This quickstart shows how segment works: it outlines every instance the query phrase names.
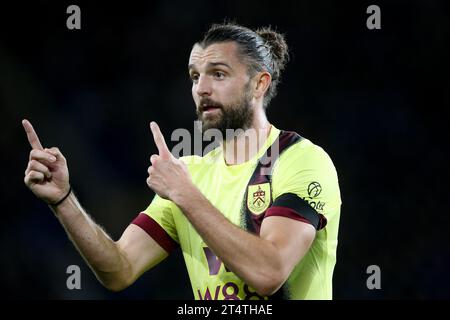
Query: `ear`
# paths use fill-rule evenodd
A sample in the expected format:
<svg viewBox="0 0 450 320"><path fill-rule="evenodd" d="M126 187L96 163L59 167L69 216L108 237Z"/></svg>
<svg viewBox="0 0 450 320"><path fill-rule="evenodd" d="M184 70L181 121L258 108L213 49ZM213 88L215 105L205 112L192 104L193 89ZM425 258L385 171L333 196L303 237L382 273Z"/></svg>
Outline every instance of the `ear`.
<svg viewBox="0 0 450 320"><path fill-rule="evenodd" d="M270 73L266 72L259 72L255 77L254 98L259 98L263 97L265 93L268 89L271 83L271 77Z"/></svg>

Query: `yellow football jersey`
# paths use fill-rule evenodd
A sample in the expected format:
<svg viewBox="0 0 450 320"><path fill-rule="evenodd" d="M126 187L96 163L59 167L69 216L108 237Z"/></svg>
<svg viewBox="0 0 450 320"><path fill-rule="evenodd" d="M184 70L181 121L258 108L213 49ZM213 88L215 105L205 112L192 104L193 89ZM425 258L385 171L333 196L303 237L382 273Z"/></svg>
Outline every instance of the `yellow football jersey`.
<svg viewBox="0 0 450 320"><path fill-rule="evenodd" d="M203 157L191 156L180 158L186 163L194 183L210 202L232 223L252 232L259 233L259 227L265 217L272 215L280 215L313 224L317 230L315 240L307 253L294 269L286 282L276 294L270 297L261 297L226 267L219 258L208 247L192 225L175 204L156 195L146 210L133 222L144 229L168 252L176 248L181 247L193 290L195 299L268 299L273 298L296 299L332 299L332 277L335 264L341 201L337 174L331 159L324 150L307 139L300 137L284 149L272 164L271 173L266 180L258 180L257 168L258 160L262 158L274 143L281 139L280 130L272 126L268 139L255 157L250 161L236 165L227 165L224 160L222 148L218 147Z"/></svg>

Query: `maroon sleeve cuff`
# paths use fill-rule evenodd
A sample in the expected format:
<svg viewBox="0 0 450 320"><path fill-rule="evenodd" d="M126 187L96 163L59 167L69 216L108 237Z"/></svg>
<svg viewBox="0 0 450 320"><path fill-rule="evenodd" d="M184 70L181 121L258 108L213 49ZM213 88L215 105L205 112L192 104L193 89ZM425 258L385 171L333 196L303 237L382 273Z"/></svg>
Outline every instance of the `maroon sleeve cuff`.
<svg viewBox="0 0 450 320"><path fill-rule="evenodd" d="M156 221L144 213L140 213L131 223L137 225L145 231L165 250L169 253L178 248L179 244L175 241L172 238Z"/></svg>

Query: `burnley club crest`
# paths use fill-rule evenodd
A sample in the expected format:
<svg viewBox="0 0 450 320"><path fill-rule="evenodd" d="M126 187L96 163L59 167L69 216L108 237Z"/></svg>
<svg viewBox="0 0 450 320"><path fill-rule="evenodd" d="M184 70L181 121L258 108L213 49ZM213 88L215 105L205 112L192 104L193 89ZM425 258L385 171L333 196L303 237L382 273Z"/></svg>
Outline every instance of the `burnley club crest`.
<svg viewBox="0 0 450 320"><path fill-rule="evenodd" d="M264 184L252 185L248 186L247 199L247 206L251 213L257 215L261 214L269 207L271 198L270 189L270 183L262 183Z"/></svg>

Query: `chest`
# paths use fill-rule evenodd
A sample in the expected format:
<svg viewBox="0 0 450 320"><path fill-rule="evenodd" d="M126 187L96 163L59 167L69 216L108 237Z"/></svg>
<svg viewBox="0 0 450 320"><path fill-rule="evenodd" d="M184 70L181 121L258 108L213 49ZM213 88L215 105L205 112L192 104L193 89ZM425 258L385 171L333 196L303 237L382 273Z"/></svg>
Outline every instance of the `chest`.
<svg viewBox="0 0 450 320"><path fill-rule="evenodd" d="M226 217L232 222L239 225L241 221L241 211L247 186L254 169L251 165L244 168L234 169L229 169L218 166L212 166L193 176L193 181L205 197Z"/></svg>

